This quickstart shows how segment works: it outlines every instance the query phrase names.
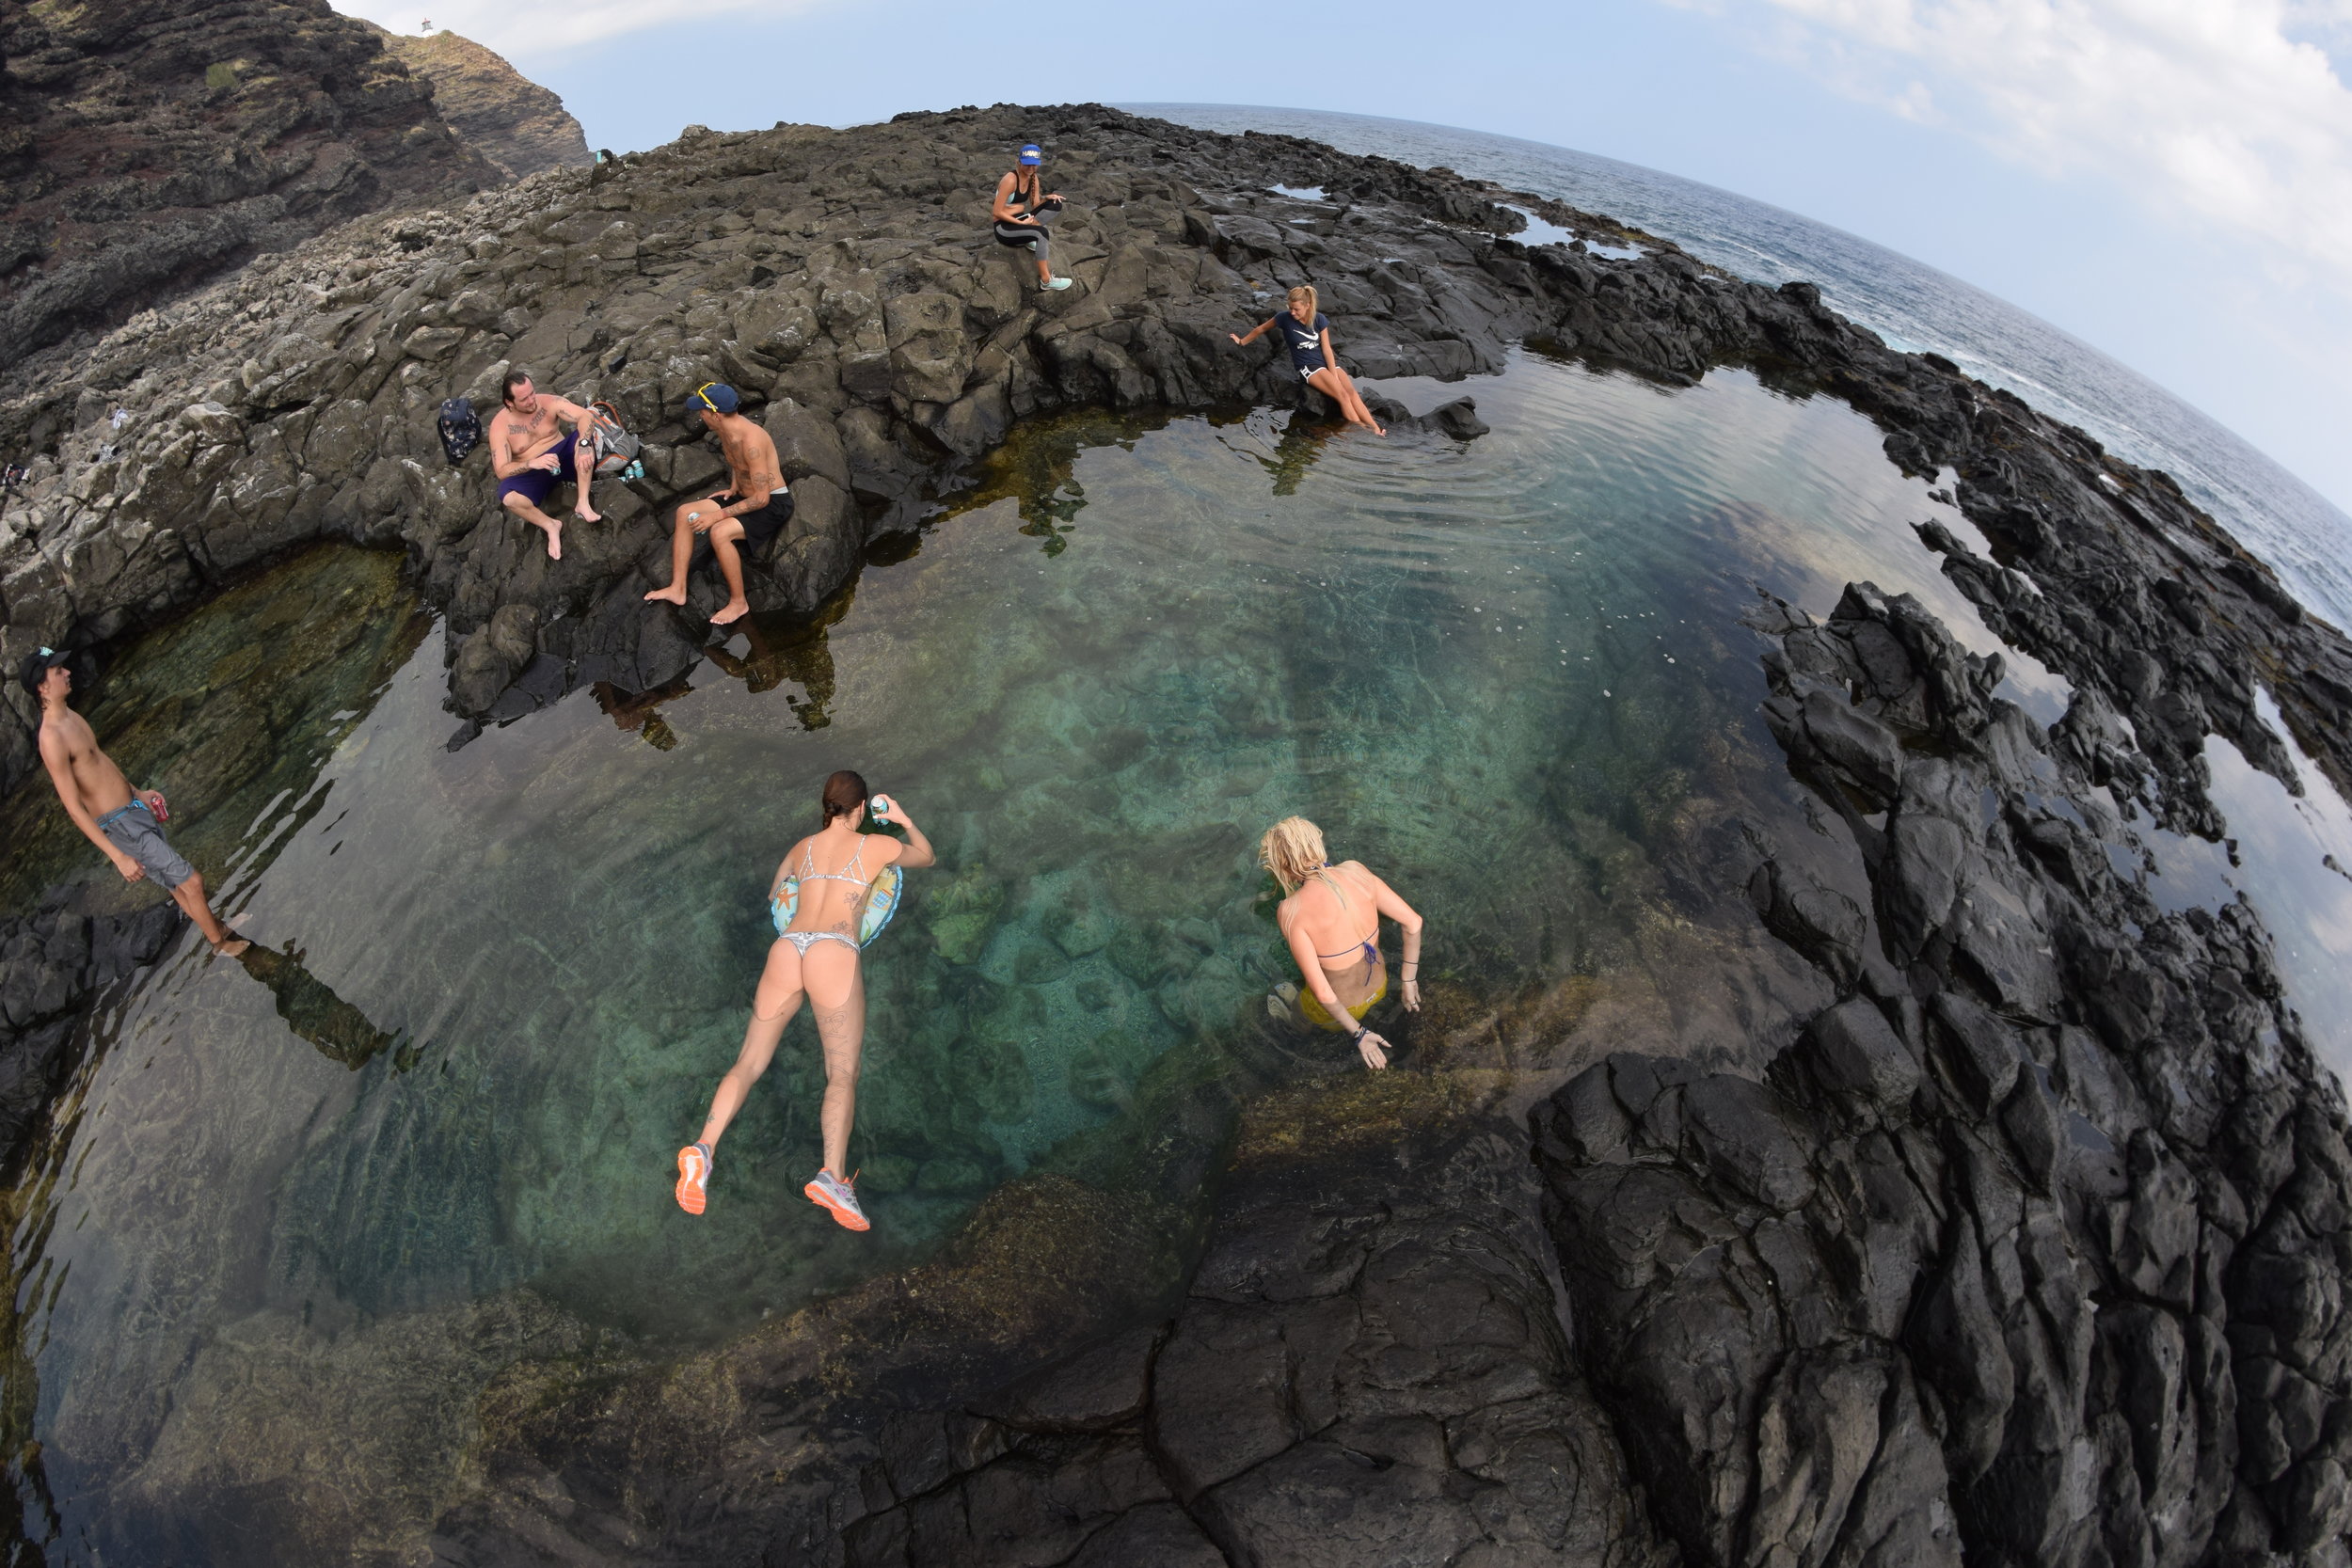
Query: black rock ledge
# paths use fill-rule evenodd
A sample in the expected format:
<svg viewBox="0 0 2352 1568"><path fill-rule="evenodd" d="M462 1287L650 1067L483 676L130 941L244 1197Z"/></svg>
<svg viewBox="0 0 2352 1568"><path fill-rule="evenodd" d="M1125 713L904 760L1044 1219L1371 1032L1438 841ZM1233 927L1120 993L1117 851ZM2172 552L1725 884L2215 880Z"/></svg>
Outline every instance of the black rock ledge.
<svg viewBox="0 0 2352 1568"><path fill-rule="evenodd" d="M2293 757L2256 709L2265 689L2302 752L2352 794L2352 649L2177 489L1933 356L1902 355L1823 308L1810 285L1747 285L1656 239L1533 197L1280 136L1212 135L1093 106L914 114L882 126L687 137L593 172L551 171L454 210L359 221L78 352L20 367L0 404L0 450L45 454L0 519L0 649L103 642L169 615L295 544L331 535L403 549L452 633L451 707L468 721L511 719L591 680L648 691L698 658L708 586L683 615L644 610L663 506L717 471L671 410L714 372L742 388L777 438L801 510L758 570L755 605L815 613L882 535L914 526L1021 418L1067 406L1199 408L1295 398L1290 377L1225 341L1310 280L1346 322L1343 356L1359 375L1486 373L1520 341L1681 385L1722 364L1851 403L1905 470L1944 480L1992 551L1923 533L1994 628L2073 683L2071 710L2047 731L1993 693L2000 677L1907 599L1854 584L1826 617L1759 602L1772 729L1822 809L1818 845L1782 846L1752 828L1724 860L1763 927L1819 970L1832 1001L1789 1038L1756 1041L1762 1081L1648 1056L1565 1063L1534 1088L1471 1057L1253 1105L1188 1281L1125 1278L1121 1238L1152 1221L1049 1178L993 1196L948 1256L672 1366L586 1343L493 1386L462 1498L433 1539L443 1563L1235 1564L2344 1564L2352 1469L2352 1166L2341 1088L2312 1055L2249 909L2163 911L2136 867L2136 822L2217 836L2201 752L2214 733L2296 789ZM485 402L513 362L566 394L612 398L653 441L649 480L554 562L492 507L482 460L453 473L433 444L432 407L458 389ZM1047 140L1073 209L1056 245L1078 288L1041 299L980 230L1006 147ZM1507 200L1640 257L1521 245ZM32 765L25 709L0 721L0 780ZM116 402L136 415L108 459L99 419ZM1411 440L1474 436L1468 406Z"/></svg>

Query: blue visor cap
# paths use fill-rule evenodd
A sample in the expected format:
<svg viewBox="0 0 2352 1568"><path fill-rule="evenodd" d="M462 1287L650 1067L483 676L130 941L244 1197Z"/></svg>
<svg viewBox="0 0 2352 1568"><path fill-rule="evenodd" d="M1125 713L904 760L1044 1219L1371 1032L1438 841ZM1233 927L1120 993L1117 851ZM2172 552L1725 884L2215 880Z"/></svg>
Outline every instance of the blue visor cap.
<svg viewBox="0 0 2352 1568"><path fill-rule="evenodd" d="M1041 162L1041 150L1037 146L1033 144L1021 147L1018 156L1020 163L1025 166L1036 166Z"/></svg>
<svg viewBox="0 0 2352 1568"><path fill-rule="evenodd" d="M67 664L72 657L69 653L42 646L24 660L20 672L21 683L27 692L37 697L50 669Z"/></svg>
<svg viewBox="0 0 2352 1568"><path fill-rule="evenodd" d="M706 410L723 415L736 413L739 404L738 394L732 387L720 383L708 383L695 388L686 399L687 411L691 414L702 412Z"/></svg>

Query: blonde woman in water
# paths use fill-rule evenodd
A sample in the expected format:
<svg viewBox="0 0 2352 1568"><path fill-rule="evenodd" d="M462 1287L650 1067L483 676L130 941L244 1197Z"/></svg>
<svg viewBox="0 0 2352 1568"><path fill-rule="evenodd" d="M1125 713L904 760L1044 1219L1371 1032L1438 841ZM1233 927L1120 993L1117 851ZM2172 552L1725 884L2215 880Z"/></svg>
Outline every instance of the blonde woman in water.
<svg viewBox="0 0 2352 1568"><path fill-rule="evenodd" d="M1403 1003L1407 1011L1419 1011L1418 970L1423 920L1388 884L1357 861L1330 865L1320 829L1295 815L1275 824L1262 838L1261 862L1277 879L1287 895L1277 910L1277 920L1306 983L1296 1001L1300 1014L1321 1027L1349 1034L1370 1069L1386 1068L1388 1042L1360 1023L1365 1013L1387 994L1388 976L1377 941L1381 917L1396 921L1403 930Z"/></svg>
<svg viewBox="0 0 2352 1568"><path fill-rule="evenodd" d="M1270 330L1276 330L1287 348L1294 367L1307 384L1333 401L1344 419L1385 436L1385 429L1376 422L1347 373L1338 366L1327 318L1318 311L1316 290L1304 285L1288 290L1286 310L1257 325L1247 336L1228 334L1233 344L1245 346Z"/></svg>

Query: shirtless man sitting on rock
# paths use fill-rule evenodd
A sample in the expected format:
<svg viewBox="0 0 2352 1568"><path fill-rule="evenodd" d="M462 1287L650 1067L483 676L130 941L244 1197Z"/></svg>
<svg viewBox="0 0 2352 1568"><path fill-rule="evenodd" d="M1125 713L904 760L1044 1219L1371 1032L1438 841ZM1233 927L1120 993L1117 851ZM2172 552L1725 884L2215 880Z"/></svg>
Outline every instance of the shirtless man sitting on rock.
<svg viewBox="0 0 2352 1568"><path fill-rule="evenodd" d="M728 626L749 612L739 545L754 553L765 547L787 524L794 509L772 439L759 424L739 413L739 400L732 387L712 382L696 388L687 399L688 412L719 436L732 478L729 490L680 505L675 518L670 585L646 593L645 599L685 605L687 575L700 541L707 542L717 557L729 592L728 602L710 617L712 626Z"/></svg>
<svg viewBox="0 0 2352 1568"><path fill-rule="evenodd" d="M502 407L491 420L487 437L502 507L546 531L549 559L561 560L560 520L540 510L561 479L567 461L574 470L577 491L575 516L589 523L601 520L589 500L596 452L591 435L593 412L559 396L538 393L528 372L516 368L505 376L501 390ZM570 422L573 432L564 435L561 422Z"/></svg>
<svg viewBox="0 0 2352 1568"><path fill-rule="evenodd" d="M67 654L44 647L27 658L20 673L23 684L41 704L38 749L68 814L84 833L108 857L127 882L150 879L167 888L173 900L194 921L215 953L230 958L245 952L250 942L232 936L210 909L201 877L167 844L158 825L167 817L168 807L161 792L134 790L118 766L99 748L89 723L67 705L72 685Z"/></svg>

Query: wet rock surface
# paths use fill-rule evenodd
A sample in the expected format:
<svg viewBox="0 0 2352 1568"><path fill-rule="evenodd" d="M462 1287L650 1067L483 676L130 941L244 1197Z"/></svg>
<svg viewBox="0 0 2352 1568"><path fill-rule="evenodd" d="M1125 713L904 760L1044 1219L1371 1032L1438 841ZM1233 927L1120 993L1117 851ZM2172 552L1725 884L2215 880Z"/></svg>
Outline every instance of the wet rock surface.
<svg viewBox="0 0 2352 1568"><path fill-rule="evenodd" d="M94 999L108 986L161 955L186 922L175 905L164 902L129 913L90 916L68 908L48 908L21 916L0 917L0 1177L12 1180L32 1136L46 1119L50 1101L79 1060L75 1036Z"/></svg>
<svg viewBox="0 0 2352 1568"><path fill-rule="evenodd" d="M373 28L315 0L197 0L165 8L118 0L66 7L10 5L0 17L0 365L77 333L104 329L258 253L282 248L365 212L450 198L500 181L500 171L454 139L434 107L431 86L384 52ZM8 461L28 455L10 444Z"/></svg>
<svg viewBox="0 0 2352 1568"><path fill-rule="evenodd" d="M2164 911L2138 873L2117 798L2100 785L2078 710L2048 732L1992 692L1997 665L1966 654L1914 603L1856 584L1823 623L1775 601L1761 606L1772 724L1799 775L1845 818L1874 895L1867 924L1811 954L1845 994L1772 1061L1765 1084L1630 1054L1588 1069L1539 1108L1531 1123L1581 1362L1665 1528L1694 1562L2270 1563L2340 1561L2352 1502L2343 1480L2352 1432L2351 1338L2335 1306L2352 1247L2352 1175L2341 1086L2314 1059L2280 990L2267 936L2245 904Z"/></svg>
<svg viewBox="0 0 2352 1568"><path fill-rule="evenodd" d="M1764 1081L1626 1054L1541 1085L1524 1132L1489 1099L1363 1149L1239 1159L1189 1285L1123 1278L1125 1234L1167 1222L1041 1183L992 1196L974 1233L1037 1275L1022 1313L954 1295L957 1263L872 1286L682 1368L545 1367L485 1398L477 1489L447 1515L435 1547L446 1561L1114 1562L2328 1563L2345 1560L2352 1363L2339 1307L2352 1252L2352 1174L2341 1090L2312 1055L2251 911L2162 906L2135 868L2137 823L2217 834L2201 754L2210 733L2292 783L2257 685L2322 770L2345 786L2352 652L2174 487L1931 357L1893 354L1796 283L1772 291L1723 277L1661 243L1633 261L1517 244L1503 197L1599 239L1626 232L1586 214L1281 137L1223 137L1086 108L914 116L859 131L700 135L592 174L558 170L456 211L363 222L15 382L0 432L50 456L0 519L0 644L100 642L174 613L231 574L322 533L401 547L452 631L451 706L471 722L516 717L584 683L645 692L702 657L708 579L682 615L642 605L665 546L660 510L718 474L671 410L714 371L742 388L777 440L800 510L755 577L759 608L816 611L880 542L942 503L1016 419L1072 405L1195 407L1298 398L1286 369L1225 342L1312 280L1359 374L1471 375L1524 340L1677 384L1725 362L1860 408L1904 468L1946 483L1987 546L1922 531L1994 627L2074 683L2073 707L2047 731L1996 695L2001 675L1908 600L1856 583L1827 617L1760 604L1772 729L1823 811L1818 844L1739 832L1724 862L1764 927L1820 970L1836 998L1788 1039L1756 1041ZM653 444L639 490L598 495L613 520L571 528L560 564L492 508L485 460L442 464L431 409L521 361L564 393L612 397ZM1033 136L1054 145L1053 183L1073 198L1056 248L1079 287L1039 297L980 229L1005 148ZM117 458L81 460L106 399L139 411ZM1460 408L1396 439L1473 437L1475 409ZM922 1330L886 1345L859 1339L861 1308ZM21 726L0 740L8 778L31 764Z"/></svg>

